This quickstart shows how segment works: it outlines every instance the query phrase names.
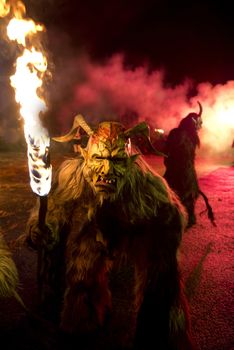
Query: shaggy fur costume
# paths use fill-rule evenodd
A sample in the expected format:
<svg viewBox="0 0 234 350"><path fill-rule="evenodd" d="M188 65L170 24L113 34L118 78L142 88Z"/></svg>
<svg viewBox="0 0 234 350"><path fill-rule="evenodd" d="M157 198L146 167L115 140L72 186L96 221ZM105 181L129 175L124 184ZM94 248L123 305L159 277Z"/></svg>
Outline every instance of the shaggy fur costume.
<svg viewBox="0 0 234 350"><path fill-rule="evenodd" d="M135 298L134 303L135 310L133 323L135 327L134 345L136 349L186 350L191 349L189 324L178 262L178 252L183 232L187 222L187 215L184 208L174 192L169 188L165 180L151 169L139 155L127 158L124 179L118 187L116 192L107 199L96 195L87 180L87 159L80 154L77 158L65 161L57 172L48 200L48 209L46 217L46 225L48 229L41 233L38 227L38 206L33 210L27 226L27 239L39 252L39 267L38 276L43 303L58 312L60 327L63 331L74 334L83 334L104 325L112 306L109 278L114 263L126 255L133 265L135 278L134 289Z"/></svg>
<svg viewBox="0 0 234 350"><path fill-rule="evenodd" d="M191 113L182 120L178 127L171 130L167 138L164 150L164 153L168 156L164 158L164 162L166 169L164 176L170 186L178 195L188 212L189 217L188 226L191 226L196 223L195 208L195 204L199 194L199 188L195 165L195 157L196 149L200 144L199 136L192 118L194 116L198 116L194 113Z"/></svg>
<svg viewBox="0 0 234 350"><path fill-rule="evenodd" d="M0 233L0 297L9 297L16 296L16 288L18 284L18 274L16 266L12 258L12 256L8 248L2 235Z"/></svg>

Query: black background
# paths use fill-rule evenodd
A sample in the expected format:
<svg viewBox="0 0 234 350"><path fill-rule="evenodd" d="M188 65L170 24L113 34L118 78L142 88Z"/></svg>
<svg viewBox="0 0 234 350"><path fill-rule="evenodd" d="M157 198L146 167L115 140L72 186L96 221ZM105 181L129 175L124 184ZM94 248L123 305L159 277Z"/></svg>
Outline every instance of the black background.
<svg viewBox="0 0 234 350"><path fill-rule="evenodd" d="M171 1L167 0L161 1L146 0L142 1L124 0L102 0L96 1L88 0L84 1L78 0L43 0L39 2L35 0L25 1L27 13L45 24L48 30L55 27L69 36L70 46L73 50L86 50L93 59L100 61L118 52L125 53L126 65L132 67L148 62L149 69L164 69L168 83L178 83L188 77L197 82L209 81L214 84L223 83L234 78L234 29L231 6L231 2L225 1Z"/></svg>

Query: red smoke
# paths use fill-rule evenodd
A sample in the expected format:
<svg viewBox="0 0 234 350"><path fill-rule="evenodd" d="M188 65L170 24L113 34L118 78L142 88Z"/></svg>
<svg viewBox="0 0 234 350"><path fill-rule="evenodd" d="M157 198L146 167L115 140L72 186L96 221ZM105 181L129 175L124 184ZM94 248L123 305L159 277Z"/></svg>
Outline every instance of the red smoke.
<svg viewBox="0 0 234 350"><path fill-rule="evenodd" d="M190 112L197 112L199 109L196 101L200 101L203 107L203 129L200 135L202 147L211 152L216 154L231 151L231 146L234 135L234 81L230 81L223 85L212 86L208 81L197 86L197 95L190 98L188 98L189 93L192 86L192 82L188 80L181 84L174 87L166 87L164 81L164 75L162 71L156 71L149 73L146 66L137 68L133 70L125 68L123 64L123 57L120 55L115 55L109 61L102 65L93 64L88 60L77 61L76 64L82 74L82 79L80 78L78 82L74 84L73 94L60 110L59 119L62 127L68 129L72 122L73 117L77 113L82 113L88 122L95 124L102 120L111 120L115 119L124 121L124 116L131 114L135 116L133 122L134 124L145 119L153 128L160 128L164 129L166 133L172 128L177 126L180 120Z"/></svg>

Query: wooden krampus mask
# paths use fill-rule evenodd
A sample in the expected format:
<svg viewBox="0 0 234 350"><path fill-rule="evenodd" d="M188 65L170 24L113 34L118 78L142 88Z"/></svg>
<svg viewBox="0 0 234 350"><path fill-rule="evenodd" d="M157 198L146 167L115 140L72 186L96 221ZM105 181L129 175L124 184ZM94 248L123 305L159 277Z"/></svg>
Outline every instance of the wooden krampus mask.
<svg viewBox="0 0 234 350"><path fill-rule="evenodd" d="M84 159L83 175L95 192L105 194L105 197L117 192L122 186L125 176L129 175L131 171L131 166L138 156L139 153L146 154L150 154L163 155L155 150L152 145L149 138L149 128L147 124L143 122L130 129L126 129L121 123L112 121L106 121L102 122L93 130L89 126L81 115L77 115L74 120L73 126L70 132L64 136L53 138L55 141L62 142L70 141L75 139L80 141L79 152ZM88 138L86 146L82 148L82 138L86 136L82 134L80 129L84 130Z"/></svg>

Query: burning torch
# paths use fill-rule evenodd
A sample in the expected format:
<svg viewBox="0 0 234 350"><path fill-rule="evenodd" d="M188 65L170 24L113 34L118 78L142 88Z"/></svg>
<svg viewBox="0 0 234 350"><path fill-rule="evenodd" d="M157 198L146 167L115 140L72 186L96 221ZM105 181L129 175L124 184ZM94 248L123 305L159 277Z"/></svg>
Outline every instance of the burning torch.
<svg viewBox="0 0 234 350"><path fill-rule="evenodd" d="M11 86L15 89L15 97L16 101L20 106L20 113L24 121L24 133L27 146L28 163L30 178L30 184L33 192L37 194L40 198L39 223L40 228L44 228L47 206L47 196L50 190L52 174L52 167L50 163L49 155L50 139L47 131L43 126L40 119L41 113L45 112L47 108L45 101L42 97L42 89L43 79L47 71L47 61L46 57L40 48L38 37L38 33L45 31L44 25L37 24L31 19L25 18L26 11L24 4L20 1L12 1L0 0L0 17L10 16L11 18L7 27L7 35L10 40L14 41L18 44L21 54L16 60L15 65L15 74L10 77ZM37 47L33 46L33 42L37 42Z"/></svg>

